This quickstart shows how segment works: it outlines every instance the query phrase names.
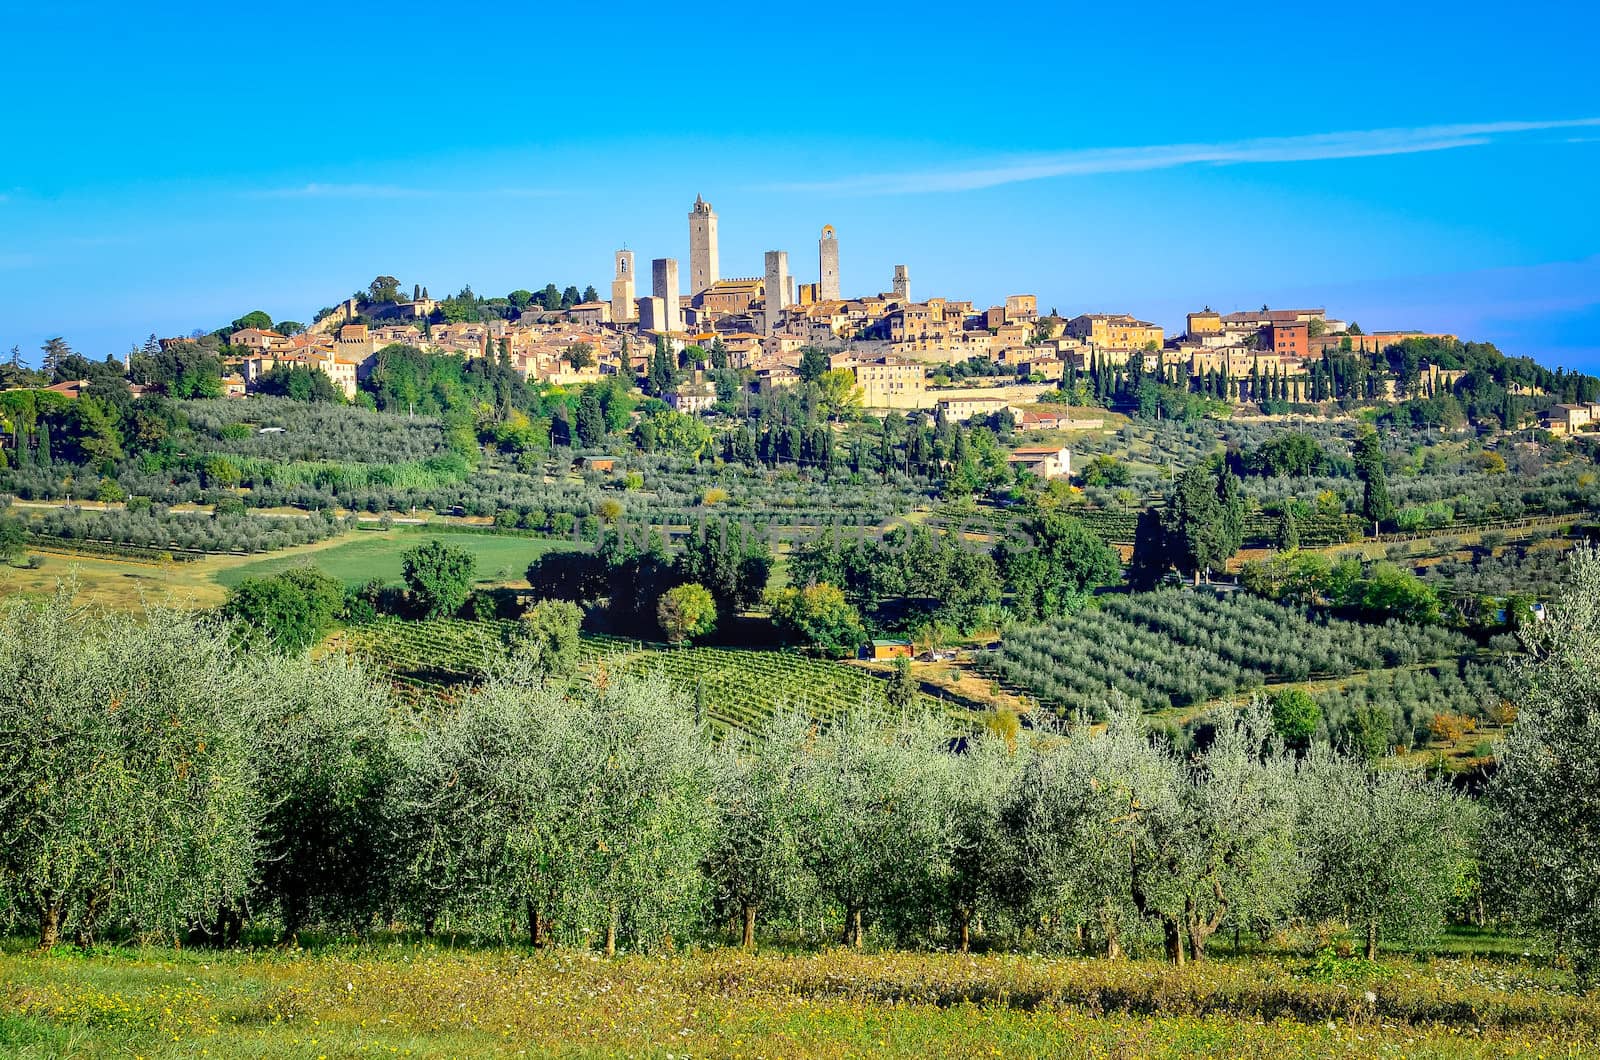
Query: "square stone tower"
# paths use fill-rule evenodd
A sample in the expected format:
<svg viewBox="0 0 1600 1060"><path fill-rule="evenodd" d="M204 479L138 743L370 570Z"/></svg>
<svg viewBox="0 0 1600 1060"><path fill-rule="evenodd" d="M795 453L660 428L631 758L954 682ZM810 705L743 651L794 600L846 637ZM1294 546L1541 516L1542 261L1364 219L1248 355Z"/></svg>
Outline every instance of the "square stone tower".
<svg viewBox="0 0 1600 1060"><path fill-rule="evenodd" d="M909 271L906 265L894 265L893 292L896 297L908 303L911 301Z"/></svg>
<svg viewBox="0 0 1600 1060"><path fill-rule="evenodd" d="M766 251L765 256L765 292L764 333L769 336L774 333L779 317L790 301L790 291L787 256L786 251Z"/></svg>
<svg viewBox="0 0 1600 1060"><path fill-rule="evenodd" d="M635 309L636 287L634 267L634 253L627 250L620 250L615 253L616 268L611 290L611 301L612 319L620 323L635 320Z"/></svg>
<svg viewBox="0 0 1600 1060"><path fill-rule="evenodd" d="M637 301L640 328L649 331L668 331L672 330L666 317L663 300L654 296L639 297Z"/></svg>
<svg viewBox="0 0 1600 1060"><path fill-rule="evenodd" d="M667 325L665 330L682 331L682 321L678 264L676 259L662 258L652 260L652 296L662 300Z"/></svg>
<svg viewBox="0 0 1600 1060"><path fill-rule="evenodd" d="M824 301L837 300L841 299L839 273L839 253L838 244L833 226L824 224L819 242L819 274L818 299Z"/></svg>
<svg viewBox="0 0 1600 1060"><path fill-rule="evenodd" d="M719 266L717 216L710 204L698 196L688 216L690 241L691 283L691 295L698 295L720 280Z"/></svg>

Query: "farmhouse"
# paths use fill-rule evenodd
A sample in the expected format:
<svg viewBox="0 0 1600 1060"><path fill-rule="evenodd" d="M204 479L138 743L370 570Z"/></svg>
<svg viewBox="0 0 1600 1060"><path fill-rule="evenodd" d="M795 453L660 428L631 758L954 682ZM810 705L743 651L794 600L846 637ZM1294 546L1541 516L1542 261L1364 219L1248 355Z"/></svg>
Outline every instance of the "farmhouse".
<svg viewBox="0 0 1600 1060"><path fill-rule="evenodd" d="M1008 456L1008 462L1042 479L1050 479L1068 476L1071 472L1069 451L1066 447L1046 446L1027 446L1018 448Z"/></svg>

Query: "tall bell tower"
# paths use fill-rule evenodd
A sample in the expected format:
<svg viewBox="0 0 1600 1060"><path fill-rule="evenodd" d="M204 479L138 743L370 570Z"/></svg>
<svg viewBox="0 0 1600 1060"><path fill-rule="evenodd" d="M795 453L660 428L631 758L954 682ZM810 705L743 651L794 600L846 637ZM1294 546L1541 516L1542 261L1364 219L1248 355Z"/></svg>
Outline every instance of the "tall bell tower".
<svg viewBox="0 0 1600 1060"><path fill-rule="evenodd" d="M691 294L698 295L720 279L718 252L717 215L710 205L698 195L689 215Z"/></svg>

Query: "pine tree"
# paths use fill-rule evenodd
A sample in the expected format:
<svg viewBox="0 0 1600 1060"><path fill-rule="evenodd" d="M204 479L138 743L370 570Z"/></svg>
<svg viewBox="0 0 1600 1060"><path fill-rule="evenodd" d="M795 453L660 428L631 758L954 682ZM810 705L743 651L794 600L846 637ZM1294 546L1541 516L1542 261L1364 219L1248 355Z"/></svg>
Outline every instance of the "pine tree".
<svg viewBox="0 0 1600 1060"><path fill-rule="evenodd" d="M54 377L65 359L73 353L72 349L60 335L49 339L41 346L43 357L41 365L44 371Z"/></svg>

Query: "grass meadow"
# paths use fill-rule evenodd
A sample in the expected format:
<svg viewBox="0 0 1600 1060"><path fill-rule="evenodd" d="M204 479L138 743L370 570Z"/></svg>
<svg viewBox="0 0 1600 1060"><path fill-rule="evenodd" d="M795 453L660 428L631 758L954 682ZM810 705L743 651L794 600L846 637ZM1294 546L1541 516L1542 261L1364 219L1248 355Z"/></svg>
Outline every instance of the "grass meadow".
<svg viewBox="0 0 1600 1060"><path fill-rule="evenodd" d="M844 951L753 955L726 949L606 959L587 952L447 948L398 942L365 946L217 951L122 948L36 953L13 944L0 954L0 1053L12 1057L348 1057L371 1056L948 1057L1580 1057L1600 1038L1600 1000L1576 997L1547 964L1510 956L1387 957L1380 962L1274 956L1225 959L1176 970L1156 961Z"/></svg>
<svg viewBox="0 0 1600 1060"><path fill-rule="evenodd" d="M477 561L478 580L481 585L523 585L526 568L538 554L568 546L568 542L441 530L399 530L350 532L328 540L264 555L210 555L186 563L99 556L33 548L29 552L42 558L42 565L34 569L0 566L0 597L15 593L47 594L61 581L75 581L80 602L117 609L137 609L144 600L176 602L197 608L221 605L228 589L247 577L277 573L309 562L349 585L361 585L375 577L395 584L401 580L401 555L432 536L473 553Z"/></svg>

